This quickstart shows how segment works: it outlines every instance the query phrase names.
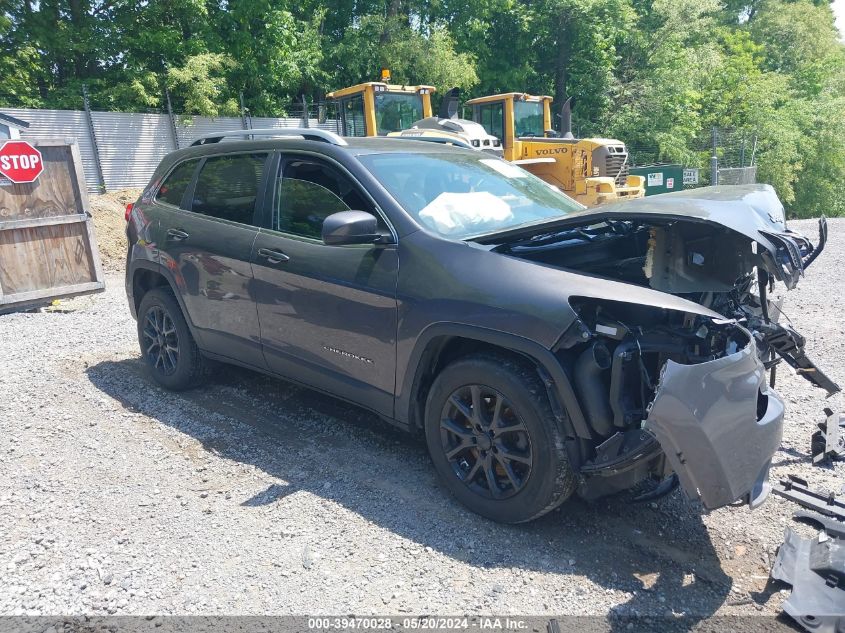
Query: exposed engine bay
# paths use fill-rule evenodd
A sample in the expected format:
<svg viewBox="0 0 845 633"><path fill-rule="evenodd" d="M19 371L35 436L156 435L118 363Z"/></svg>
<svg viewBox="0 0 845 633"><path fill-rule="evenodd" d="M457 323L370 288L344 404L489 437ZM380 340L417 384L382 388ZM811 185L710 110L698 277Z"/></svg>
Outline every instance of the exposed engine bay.
<svg viewBox="0 0 845 633"><path fill-rule="evenodd" d="M679 481L689 496L700 499L710 510L743 498L754 507L768 495L768 466L782 435L783 404L774 390L776 366L783 361L829 396L841 390L804 353L805 342L770 296L777 281L792 289L823 248L828 234L825 219L820 220L818 245L786 228L781 205L770 186L711 188L701 200L671 194L614 205L612 212L602 209L572 217L542 231L516 230L492 243L494 251L581 274L609 279L669 293L704 307L712 316L669 310L626 302L624 292L614 298L570 297L570 305L578 316L554 350L569 373L590 432L577 434L578 456L583 478L580 493L588 499L631 487L632 483L650 479L658 483L641 496L650 499L669 491Z"/></svg>
<svg viewBox="0 0 845 633"><path fill-rule="evenodd" d="M780 307L767 299L777 280L783 282L788 289L794 288L805 269L820 254L826 240L826 223L822 220L817 248L806 238L795 233L770 231L765 234L774 246L772 251L729 228L698 222L667 220L660 223L637 220L608 220L596 225L564 231L505 246L507 253L562 268L648 287L685 298L746 325L754 334L761 356L773 356L765 360L770 369L782 358L805 377L830 395L840 389L805 357L803 337L789 325L780 323Z"/></svg>

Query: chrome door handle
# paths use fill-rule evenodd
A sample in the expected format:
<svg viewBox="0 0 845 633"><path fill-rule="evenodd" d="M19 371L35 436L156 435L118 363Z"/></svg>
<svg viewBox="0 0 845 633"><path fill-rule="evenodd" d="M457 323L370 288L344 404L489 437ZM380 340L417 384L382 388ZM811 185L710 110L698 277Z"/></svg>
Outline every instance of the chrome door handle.
<svg viewBox="0 0 845 633"><path fill-rule="evenodd" d="M259 257L266 260L272 264L276 264L286 262L290 259L286 254L278 250L264 248L260 248L257 252Z"/></svg>
<svg viewBox="0 0 845 633"><path fill-rule="evenodd" d="M175 241L183 241L189 237L188 233L178 229L169 229L167 232L168 239Z"/></svg>

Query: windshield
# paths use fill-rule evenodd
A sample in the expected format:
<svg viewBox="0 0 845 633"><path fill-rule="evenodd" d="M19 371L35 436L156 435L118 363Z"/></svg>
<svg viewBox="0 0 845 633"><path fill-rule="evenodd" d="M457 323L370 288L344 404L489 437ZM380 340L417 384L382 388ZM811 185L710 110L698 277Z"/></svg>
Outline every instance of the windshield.
<svg viewBox="0 0 845 633"><path fill-rule="evenodd" d="M362 155L358 158L404 208L423 225L441 235L459 239L506 230L521 225L565 216L585 208L553 187L515 165L483 153L456 151L426 154L395 153Z"/></svg>
<svg viewBox="0 0 845 633"><path fill-rule="evenodd" d="M535 136L540 137L544 136L543 121L543 102L537 102L523 101L515 100L514 105L515 131L516 137L531 136Z"/></svg>
<svg viewBox="0 0 845 633"><path fill-rule="evenodd" d="M383 135L409 128L415 122L423 118L422 103L422 97L417 94L385 93L375 93L375 105L377 124L377 135Z"/></svg>

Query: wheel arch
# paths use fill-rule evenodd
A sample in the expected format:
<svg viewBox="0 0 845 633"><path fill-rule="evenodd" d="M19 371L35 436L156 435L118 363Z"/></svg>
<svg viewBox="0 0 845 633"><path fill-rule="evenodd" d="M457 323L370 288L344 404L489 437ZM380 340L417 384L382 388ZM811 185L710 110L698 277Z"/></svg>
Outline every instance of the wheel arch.
<svg viewBox="0 0 845 633"><path fill-rule="evenodd" d="M545 385L555 415L567 436L588 439L592 437L568 376L559 361L550 350L528 339L507 333L463 324L449 323L437 323L429 327L419 336L408 361L408 366L415 369L406 373L404 383L397 401L396 415L415 433L423 428L425 402L430 388L438 372L450 362L474 353L489 352L506 355L532 365Z"/></svg>
<svg viewBox="0 0 845 633"><path fill-rule="evenodd" d="M144 295L152 289L161 287L168 288L174 296L187 323L193 337L199 343L200 339L181 295L178 291L178 286L171 272L161 265L151 262L139 261L132 267L130 277L131 283L127 285L131 288L130 302L133 312L137 319L137 312Z"/></svg>

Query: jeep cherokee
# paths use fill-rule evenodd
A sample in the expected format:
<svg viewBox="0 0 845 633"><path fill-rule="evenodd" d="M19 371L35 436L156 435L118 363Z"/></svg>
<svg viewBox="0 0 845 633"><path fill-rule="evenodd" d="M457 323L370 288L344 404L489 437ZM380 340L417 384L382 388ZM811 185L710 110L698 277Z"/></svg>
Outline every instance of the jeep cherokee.
<svg viewBox="0 0 845 633"><path fill-rule="evenodd" d="M823 247L827 229L822 219L818 246L787 229L781 204L769 186L715 187L654 197L588 210L527 172L494 156L440 144L403 139L343 139L329 132L308 129L236 132L207 137L164 158L138 201L128 210L126 288L144 359L157 383L176 391L200 384L212 360L236 364L287 379L364 407L397 425L424 436L435 468L447 488L473 511L501 522L526 522L550 511L575 493L587 499L637 487L641 498L655 498L679 484L709 510L741 500L756 506L768 495L768 469L781 440L784 406L774 387L774 366L783 359L830 394L839 389L805 357L801 335L777 321L778 309L767 297L776 280L791 288ZM252 135L252 139L221 142L225 137Z"/></svg>

